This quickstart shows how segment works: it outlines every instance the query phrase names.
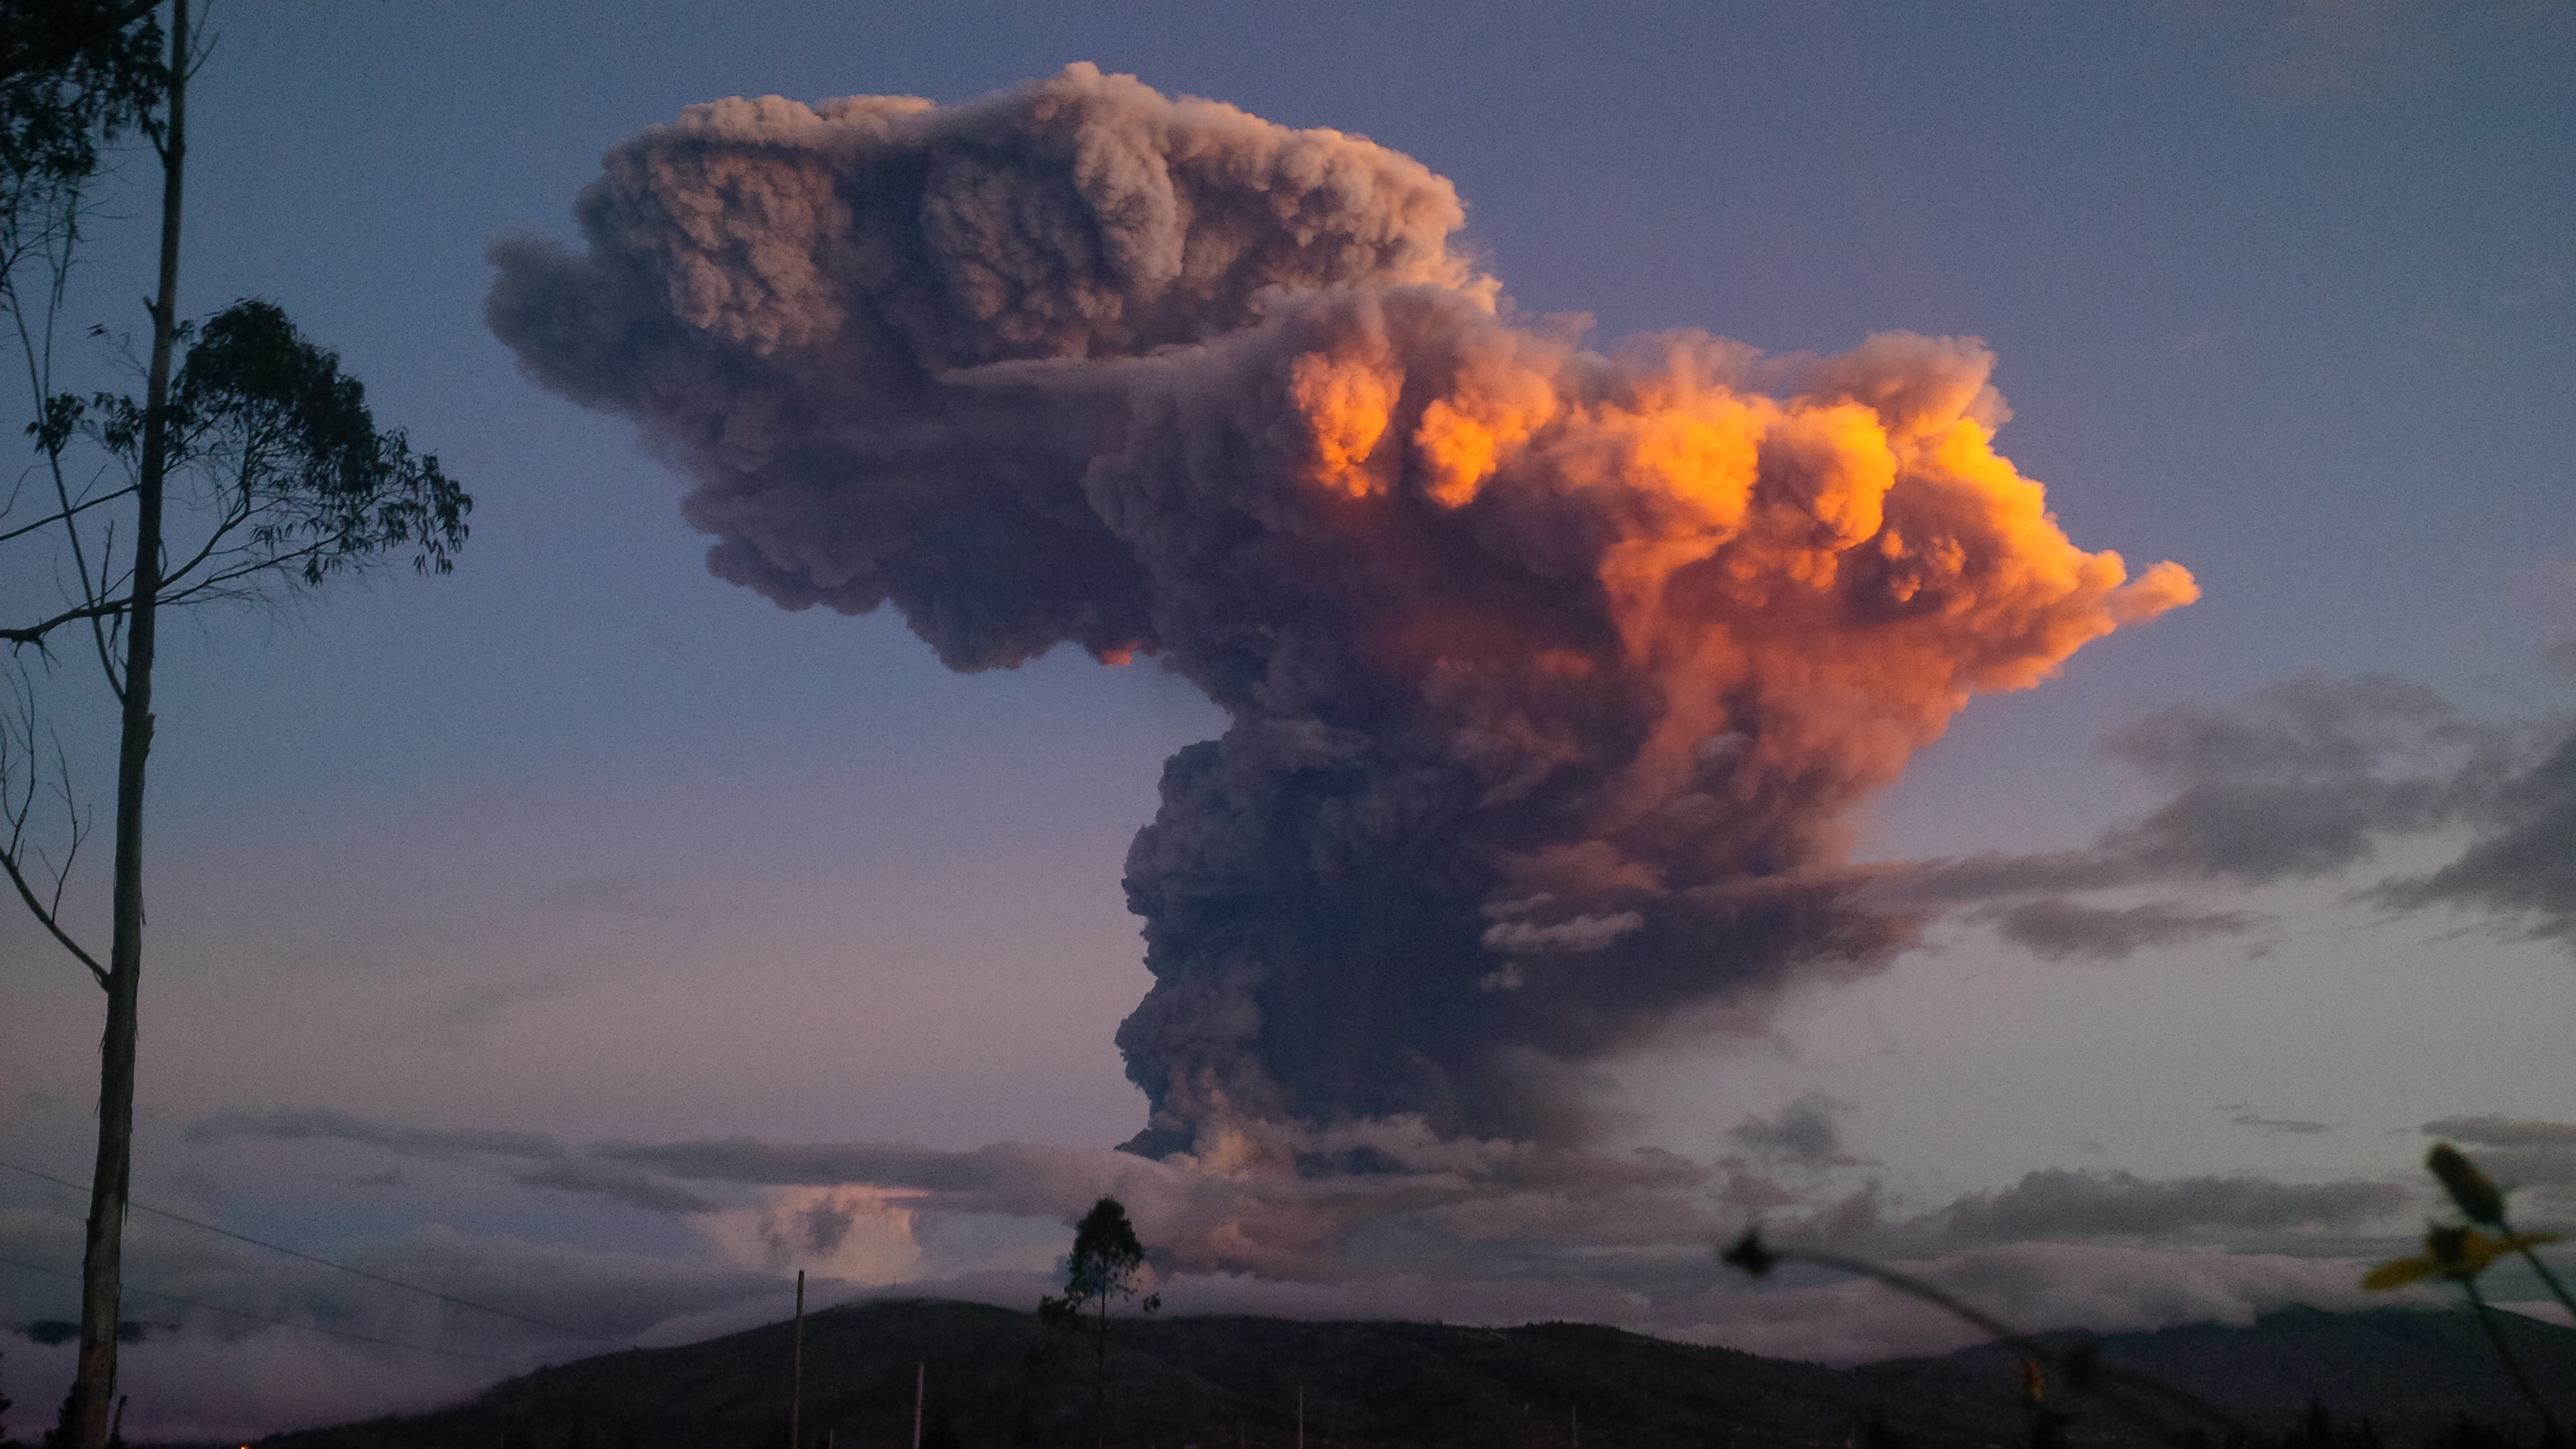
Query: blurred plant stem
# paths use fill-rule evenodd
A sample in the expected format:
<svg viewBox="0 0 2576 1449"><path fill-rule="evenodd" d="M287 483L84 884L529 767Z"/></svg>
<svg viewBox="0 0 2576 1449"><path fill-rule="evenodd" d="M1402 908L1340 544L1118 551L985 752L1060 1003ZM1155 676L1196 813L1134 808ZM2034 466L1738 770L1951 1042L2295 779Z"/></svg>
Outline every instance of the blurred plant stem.
<svg viewBox="0 0 2576 1449"><path fill-rule="evenodd" d="M1726 1264L1759 1279L1780 1263L1801 1263L1863 1277L1950 1314L2023 1356L2026 1365L2046 1366L2071 1390L2101 1399L2112 1410L2176 1449L2206 1449L2206 1433L2178 1424L2145 1401L2155 1398L2216 1425L2230 1442L2252 1442L2253 1432L2233 1415L2198 1396L2150 1376L2101 1363L2098 1344L2086 1339L2060 1351L1925 1281L1868 1260L1815 1250L1772 1248L1761 1241L1758 1228L1750 1230L1719 1257Z"/></svg>
<svg viewBox="0 0 2576 1449"><path fill-rule="evenodd" d="M2544 1425L2547 1443L2555 1449L2576 1449L2562 1420L2529 1372L2478 1285L2478 1277L2506 1252L2517 1253L2531 1265L2559 1302L2576 1319L2576 1301L2533 1249L2558 1240L2556 1234L2515 1232L2509 1225L2505 1191L2450 1143L2438 1143L2428 1151L2425 1165L2470 1225L2430 1224L2426 1233L2424 1254L2377 1265L2362 1280L2366 1290L2389 1290L2436 1276L2459 1284L2486 1335L2518 1387ZM2474 1225L2495 1228L2493 1238Z"/></svg>

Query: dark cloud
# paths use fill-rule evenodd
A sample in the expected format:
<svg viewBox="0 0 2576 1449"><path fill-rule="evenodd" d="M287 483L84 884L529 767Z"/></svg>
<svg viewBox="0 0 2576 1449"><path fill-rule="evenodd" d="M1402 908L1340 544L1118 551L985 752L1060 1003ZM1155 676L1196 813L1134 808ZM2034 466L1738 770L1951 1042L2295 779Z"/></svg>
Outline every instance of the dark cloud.
<svg viewBox="0 0 2576 1449"><path fill-rule="evenodd" d="M994 1191L1055 1176L1066 1161L1094 1159L1090 1152L999 1143L963 1152L889 1143L775 1144L746 1136L663 1144L609 1141L590 1149L602 1159L684 1180L770 1186L825 1185L859 1182L961 1194Z"/></svg>
<svg viewBox="0 0 2576 1449"><path fill-rule="evenodd" d="M895 609L954 668L1009 667L1066 642L1113 661L1144 653L1201 687L1230 717L1225 735L1174 756L1125 872L1155 983L1117 1038L1153 1116L1133 1147L1244 1166L1285 1127L1418 1119L1439 1136L1576 1143L1594 1126L1594 1062L1720 1010L1756 1008L1796 978L1868 971L1914 939L1922 913L1855 901L1844 818L1976 691L2031 686L2087 640L2194 598L2187 574L2076 550L1990 439L2006 414L1975 341L1882 335L1841 358L1773 358L1693 332L1643 338L1603 355L1558 326L1521 327L1449 240L1464 213L1450 185L1413 160L1342 132L1298 131L1083 67L957 108L897 97L698 105L616 148L577 206L586 250L504 242L487 317L535 379L573 399L629 415L694 484L682 511L715 539L709 567L792 608Z"/></svg>
<svg viewBox="0 0 2576 1449"><path fill-rule="evenodd" d="M538 1160L558 1159L566 1155L562 1145L542 1134L484 1129L441 1131L388 1124L329 1109L276 1109L255 1112L225 1111L187 1126L184 1136L190 1143L209 1144L238 1137L282 1141L341 1141L365 1145L411 1158L451 1162L474 1156Z"/></svg>
<svg viewBox="0 0 2576 1449"><path fill-rule="evenodd" d="M2454 862L2426 876L2386 883L2372 892L2375 900L2406 910L2437 906L2502 913L2521 934L2576 946L2576 736L2572 736L2542 760L2503 783L2486 813L2481 834Z"/></svg>
<svg viewBox="0 0 2576 1449"><path fill-rule="evenodd" d="M2055 896L1978 912L1971 918L1992 921L2004 937L2049 960L2120 960L2145 950L2216 938L2242 936L2262 926L2264 918L2247 913L2197 911L2166 900L2124 908L2101 908Z"/></svg>
<svg viewBox="0 0 2576 1449"><path fill-rule="evenodd" d="M2335 1124L2303 1119L2287 1119L2264 1117L2248 1111L2236 1111L2229 1119L2229 1124L2260 1129L2267 1135L2320 1135L2337 1129Z"/></svg>
<svg viewBox="0 0 2576 1449"><path fill-rule="evenodd" d="M2029 1173L2009 1189L1964 1197L1909 1227L1951 1244L1998 1243L2048 1239L2154 1239L2196 1234L2267 1234L2310 1228L2347 1228L2387 1218L2419 1200L2412 1188L2395 1182L2360 1178L2300 1185L2245 1174L2150 1180L2124 1172L2092 1172L2051 1169Z"/></svg>
<svg viewBox="0 0 2576 1449"><path fill-rule="evenodd" d="M189 1125L183 1135L191 1143L212 1144L231 1139L346 1142L421 1160L454 1163L483 1158L539 1164L512 1172L515 1180L528 1186L596 1197L651 1211L681 1213L703 1211L714 1205L608 1158L577 1154L544 1134L481 1129L435 1130L385 1123L334 1110L280 1109L254 1112L227 1111Z"/></svg>
<svg viewBox="0 0 2576 1449"><path fill-rule="evenodd" d="M523 1185L597 1197L653 1212L680 1213L708 1211L716 1204L615 1162L584 1157L570 1158L518 1174L515 1179Z"/></svg>
<svg viewBox="0 0 2576 1449"><path fill-rule="evenodd" d="M2085 893L2161 885L2205 892L2338 876L2370 865L2389 842L2464 831L2469 842L2450 864L2424 875L2371 882L2353 892L2356 900L2403 912L2438 906L2485 913L2507 934L2576 944L2576 734L2534 745L2532 732L2470 718L2423 686L2379 674L2338 680L2305 675L2255 692L2230 706L2191 704L2151 715L2111 738L2111 752L2167 790L2153 811L2109 829L2084 849L2023 856L1984 855L1890 871L1874 888L1885 901L1972 907L1967 918L1995 923L2006 937L2048 958L2118 958L2142 949L2259 933L2266 917L2170 899L2113 907L2080 900Z"/></svg>
<svg viewBox="0 0 2576 1449"><path fill-rule="evenodd" d="M2576 1154L2576 1123L2510 1118L2492 1114L2448 1117L2424 1124L2422 1133L2466 1144L2507 1148L2561 1150Z"/></svg>
<svg viewBox="0 0 2576 1449"><path fill-rule="evenodd" d="M1839 1120L1851 1112L1851 1106L1820 1093L1808 1093L1789 1103L1771 1118L1749 1116L1725 1134L1727 1142L1762 1161L1815 1170L1870 1164L1870 1160L1847 1153Z"/></svg>
<svg viewBox="0 0 2576 1449"><path fill-rule="evenodd" d="M2490 799L2510 764L2512 740L2505 732L2468 719L2429 689L2386 675L2366 675L2340 680L2304 675L2257 691L2232 707L2189 705L2152 715L2112 737L2112 752L2174 793L2149 816L2108 833L2099 848L2131 861L2145 879L2203 876L2252 885L2325 875L2371 859L2380 840L2462 822Z"/></svg>
<svg viewBox="0 0 2576 1449"><path fill-rule="evenodd" d="M2179 881L2249 886L2332 874L2373 859L2382 841L2470 821L2511 773L2516 741L2508 731L2466 719L2430 690L2383 674L2336 680L2311 673L2263 688L2228 706L2190 704L2151 714L2111 737L2110 752L2168 791L2147 815L2111 828L2087 849L2028 856L1991 855L1930 863L1906 888L1929 899L1960 902Z"/></svg>

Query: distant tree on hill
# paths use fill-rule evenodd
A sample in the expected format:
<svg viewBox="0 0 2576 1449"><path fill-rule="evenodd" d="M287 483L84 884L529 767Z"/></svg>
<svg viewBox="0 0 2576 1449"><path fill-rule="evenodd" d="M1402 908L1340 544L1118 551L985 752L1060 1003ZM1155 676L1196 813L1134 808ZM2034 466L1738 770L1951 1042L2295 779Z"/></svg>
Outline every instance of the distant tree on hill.
<svg viewBox="0 0 2576 1449"><path fill-rule="evenodd" d="M1114 1304L1136 1299L1145 1289L1146 1256L1122 1204L1105 1196L1077 1223L1074 1247L1068 1261L1065 1293L1043 1298L1038 1311L1043 1323L1079 1330L1088 1317L1095 1348L1095 1449L1105 1446L1105 1369L1107 1320ZM1146 1294L1136 1305L1148 1315L1161 1307L1159 1294Z"/></svg>

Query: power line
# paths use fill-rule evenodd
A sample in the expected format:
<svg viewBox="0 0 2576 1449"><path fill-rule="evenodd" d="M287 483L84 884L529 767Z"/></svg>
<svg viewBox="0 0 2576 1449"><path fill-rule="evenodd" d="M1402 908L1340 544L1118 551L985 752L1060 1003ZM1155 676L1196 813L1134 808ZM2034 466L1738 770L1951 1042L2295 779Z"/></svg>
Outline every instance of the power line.
<svg viewBox="0 0 2576 1449"><path fill-rule="evenodd" d="M378 1346L470 1360L524 1370L543 1367L539 1364L391 1340L246 1312L128 1284L121 1291L251 1321L315 1333ZM78 1280L78 1273L0 1256L0 1264L57 1277Z"/></svg>
<svg viewBox="0 0 2576 1449"><path fill-rule="evenodd" d="M445 1303L511 1319L564 1334L628 1348L636 1347L631 1342L547 1321L322 1258L128 1198L128 1207L182 1224L377 1283L429 1296ZM1 1167L87 1195L90 1191L81 1184L14 1163L0 1161Z"/></svg>

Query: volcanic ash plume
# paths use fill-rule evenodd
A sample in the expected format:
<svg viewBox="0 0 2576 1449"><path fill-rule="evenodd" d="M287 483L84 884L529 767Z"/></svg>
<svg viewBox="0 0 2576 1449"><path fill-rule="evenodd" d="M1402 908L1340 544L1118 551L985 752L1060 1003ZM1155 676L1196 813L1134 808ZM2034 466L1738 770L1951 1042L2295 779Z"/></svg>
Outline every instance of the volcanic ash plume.
<svg viewBox="0 0 2576 1449"><path fill-rule="evenodd" d="M1299 131L1084 67L954 109L904 97L713 102L617 147L578 205L588 253L505 241L488 318L541 383L630 417L695 481L685 516L714 537L710 569L792 608L896 609L956 669L1012 666L1068 640L1113 663L1146 652L1204 689L1232 718L1225 735L1176 755L1126 871L1156 983L1118 1037L1154 1115L1134 1147L1239 1162L1292 1127L1416 1115L1440 1133L1565 1141L1585 1130L1586 1064L1658 1032L1759 1002L1798 975L1868 970L1919 924L1854 904L1842 820L1978 691L2034 685L2086 640L2194 599L2190 575L2166 562L2130 582L2118 555L2077 550L1990 438L2006 415L1977 342L1885 334L1838 358L1775 358L1694 331L1651 335L1604 355L1506 319L1494 285L1448 248L1463 211L1448 183L1402 155L1337 131Z"/></svg>

